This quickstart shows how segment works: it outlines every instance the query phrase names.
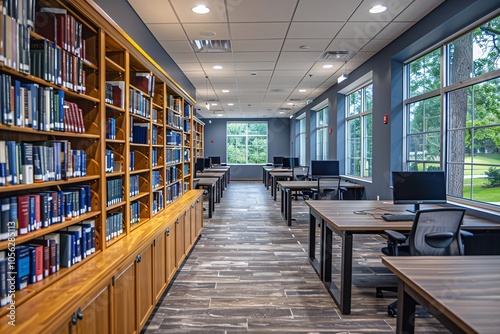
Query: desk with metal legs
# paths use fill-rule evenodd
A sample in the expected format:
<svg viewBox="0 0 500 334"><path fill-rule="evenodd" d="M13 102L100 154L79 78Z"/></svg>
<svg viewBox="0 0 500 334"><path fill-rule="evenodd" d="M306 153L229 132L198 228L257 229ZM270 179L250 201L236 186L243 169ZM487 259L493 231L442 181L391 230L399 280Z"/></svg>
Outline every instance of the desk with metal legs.
<svg viewBox="0 0 500 334"><path fill-rule="evenodd" d="M413 208L409 205L395 205L391 202L377 201L361 201L307 200L306 203L310 209L309 236L309 261L343 314L350 314L351 310L353 241L354 234L382 234L384 230L410 231L412 221L388 222L379 217L384 213L404 213L406 209ZM332 264L333 232L341 238L341 247L340 286L336 285L332 280ZM500 230L500 224L486 220L466 215L463 222L463 229L472 231L481 230ZM320 249L319 260L316 256L316 227L319 222L321 230L320 237ZM438 207L434 205L423 205L421 209Z"/></svg>
<svg viewBox="0 0 500 334"><path fill-rule="evenodd" d="M217 184L219 180L218 178L200 178L197 185L198 188L202 188L207 190L208 192L208 217L212 219L213 213L215 209L215 203Z"/></svg>

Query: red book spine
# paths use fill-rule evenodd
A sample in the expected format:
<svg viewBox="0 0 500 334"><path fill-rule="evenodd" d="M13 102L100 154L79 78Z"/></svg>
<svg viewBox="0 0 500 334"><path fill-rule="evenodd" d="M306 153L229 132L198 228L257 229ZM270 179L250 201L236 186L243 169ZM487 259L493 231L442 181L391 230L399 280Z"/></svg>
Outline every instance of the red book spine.
<svg viewBox="0 0 500 334"><path fill-rule="evenodd" d="M22 195L17 197L18 203L18 231L19 235L26 234L28 233L29 217L29 195Z"/></svg>
<svg viewBox="0 0 500 334"><path fill-rule="evenodd" d="M43 250L43 246L34 244L29 245L36 248L35 249L36 269L35 276L36 274L36 281L38 282L42 280L44 276L43 263L44 260L43 255L44 251Z"/></svg>

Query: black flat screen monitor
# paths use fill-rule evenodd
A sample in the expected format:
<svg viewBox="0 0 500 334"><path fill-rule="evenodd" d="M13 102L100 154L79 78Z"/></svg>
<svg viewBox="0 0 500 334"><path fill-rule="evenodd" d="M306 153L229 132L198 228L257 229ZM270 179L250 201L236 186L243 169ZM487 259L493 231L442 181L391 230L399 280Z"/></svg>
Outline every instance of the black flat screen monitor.
<svg viewBox="0 0 500 334"><path fill-rule="evenodd" d="M297 157L284 157L283 160L283 168L292 168L296 166L299 166L299 158Z"/></svg>
<svg viewBox="0 0 500 334"><path fill-rule="evenodd" d="M204 168L210 168L212 167L212 163L210 158L204 158Z"/></svg>
<svg viewBox="0 0 500 334"><path fill-rule="evenodd" d="M274 156L273 159L273 164L275 167L278 166L282 166L283 164L283 158L285 157L279 156Z"/></svg>
<svg viewBox="0 0 500 334"><path fill-rule="evenodd" d="M210 157L208 158L212 160L211 161L212 165L220 165L221 163L221 161L220 156L212 156L214 157Z"/></svg>
<svg viewBox="0 0 500 334"><path fill-rule="evenodd" d="M420 204L435 204L446 203L446 183L444 171L393 171L392 174L393 200L394 204L414 204L414 212L420 209Z"/></svg>
<svg viewBox="0 0 500 334"><path fill-rule="evenodd" d="M312 160L311 163L310 170L311 178L327 177L334 176L340 176L339 165L339 160Z"/></svg>
<svg viewBox="0 0 500 334"><path fill-rule="evenodd" d="M201 173L204 169L204 160L203 158L199 158L196 160L195 167L195 174L196 176L196 172L200 171Z"/></svg>

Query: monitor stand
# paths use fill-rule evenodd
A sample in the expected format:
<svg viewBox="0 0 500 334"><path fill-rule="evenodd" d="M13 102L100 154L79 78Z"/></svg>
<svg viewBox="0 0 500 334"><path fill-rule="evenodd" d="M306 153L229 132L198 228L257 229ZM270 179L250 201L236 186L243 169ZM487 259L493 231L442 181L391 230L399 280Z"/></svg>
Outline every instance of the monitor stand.
<svg viewBox="0 0 500 334"><path fill-rule="evenodd" d="M416 203L415 205L414 203L414 208L413 210L409 209L405 210L412 213L416 213L419 209L420 211L420 204Z"/></svg>

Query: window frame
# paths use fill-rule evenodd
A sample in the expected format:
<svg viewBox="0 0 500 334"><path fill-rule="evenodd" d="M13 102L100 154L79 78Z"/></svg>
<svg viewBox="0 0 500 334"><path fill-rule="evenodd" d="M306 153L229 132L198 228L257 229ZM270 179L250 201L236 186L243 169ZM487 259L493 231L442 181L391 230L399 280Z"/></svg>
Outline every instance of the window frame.
<svg viewBox="0 0 500 334"><path fill-rule="evenodd" d="M269 144L269 126L268 121L227 121L226 124L226 160L228 164L235 165L259 165L266 164L268 160L269 152L268 154ZM249 163L249 137L265 137L265 154L266 154L264 162ZM245 163L232 162L230 158L230 139L234 137L245 137ZM265 124L266 134L264 135L249 134L248 132L249 124ZM245 134L230 134L228 130L231 124L246 124L246 130Z"/></svg>

